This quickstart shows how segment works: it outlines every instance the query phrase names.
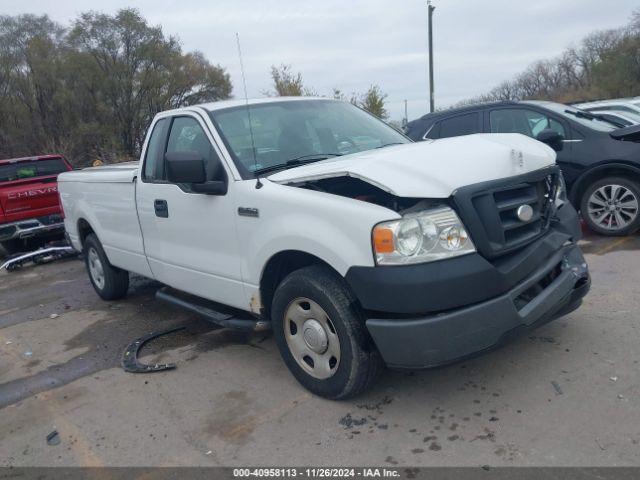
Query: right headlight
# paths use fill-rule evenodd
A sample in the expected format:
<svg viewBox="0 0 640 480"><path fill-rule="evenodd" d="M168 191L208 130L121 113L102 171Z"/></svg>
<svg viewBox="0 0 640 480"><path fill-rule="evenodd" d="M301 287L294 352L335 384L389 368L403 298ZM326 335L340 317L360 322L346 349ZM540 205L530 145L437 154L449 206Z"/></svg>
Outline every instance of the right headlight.
<svg viewBox="0 0 640 480"><path fill-rule="evenodd" d="M406 214L401 219L380 223L374 227L372 236L374 253L377 265L397 265L423 263L467 254L475 252L475 248L464 226L454 211L445 205L435 208Z"/></svg>

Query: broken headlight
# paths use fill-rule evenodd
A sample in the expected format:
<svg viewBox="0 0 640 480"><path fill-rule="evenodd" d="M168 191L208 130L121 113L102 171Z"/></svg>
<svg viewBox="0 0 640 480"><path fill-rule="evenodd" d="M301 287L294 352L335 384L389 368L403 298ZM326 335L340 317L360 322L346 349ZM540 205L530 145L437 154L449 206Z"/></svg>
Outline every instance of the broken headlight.
<svg viewBox="0 0 640 480"><path fill-rule="evenodd" d="M559 172L555 194L554 202L557 209L564 204L567 200L567 195L566 184L562 173Z"/></svg>
<svg viewBox="0 0 640 480"><path fill-rule="evenodd" d="M380 223L374 227L372 236L375 259L378 265L398 265L422 263L454 257L475 252L475 248L464 226L454 211L450 207L442 206L437 208L406 214L401 219Z"/></svg>

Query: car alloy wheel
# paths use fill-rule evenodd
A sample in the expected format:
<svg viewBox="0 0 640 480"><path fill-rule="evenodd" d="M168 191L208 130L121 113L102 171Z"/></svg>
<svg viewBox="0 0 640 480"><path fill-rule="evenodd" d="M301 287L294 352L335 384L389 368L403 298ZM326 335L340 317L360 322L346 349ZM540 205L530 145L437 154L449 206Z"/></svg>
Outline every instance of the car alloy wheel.
<svg viewBox="0 0 640 480"><path fill-rule="evenodd" d="M587 203L587 213L593 223L604 229L613 231L623 229L635 221L638 215L639 204L638 199L633 191L622 185L613 184L611 185L604 185L594 191L589 197Z"/></svg>

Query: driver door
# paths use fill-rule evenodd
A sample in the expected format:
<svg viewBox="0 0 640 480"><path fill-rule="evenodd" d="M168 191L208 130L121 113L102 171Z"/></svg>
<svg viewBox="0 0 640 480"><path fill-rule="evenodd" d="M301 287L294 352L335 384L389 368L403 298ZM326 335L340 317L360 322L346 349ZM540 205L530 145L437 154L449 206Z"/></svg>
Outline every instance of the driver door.
<svg viewBox="0 0 640 480"><path fill-rule="evenodd" d="M241 280L239 255L235 224L236 218L235 214L234 185L205 124L197 114L185 112L177 116L163 118L156 122L150 138L144 165L137 186L137 205L144 241L145 252L151 269L156 279L170 286L214 301L241 308L246 308ZM197 153L205 159L207 180L223 180L229 183L226 195L213 195L192 192L188 185L170 183L167 179L165 156L169 152L184 152Z"/></svg>

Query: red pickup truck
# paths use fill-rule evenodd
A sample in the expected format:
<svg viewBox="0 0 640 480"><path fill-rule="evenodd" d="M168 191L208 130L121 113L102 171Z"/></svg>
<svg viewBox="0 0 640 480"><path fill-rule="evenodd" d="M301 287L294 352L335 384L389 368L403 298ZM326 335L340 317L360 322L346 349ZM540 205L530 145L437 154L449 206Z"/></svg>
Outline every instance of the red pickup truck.
<svg viewBox="0 0 640 480"><path fill-rule="evenodd" d="M73 169L62 155L46 155L30 157L0 160L0 244L9 254L25 249L27 240L61 236L64 232L63 214L61 209L58 192L57 179L58 174Z"/></svg>

